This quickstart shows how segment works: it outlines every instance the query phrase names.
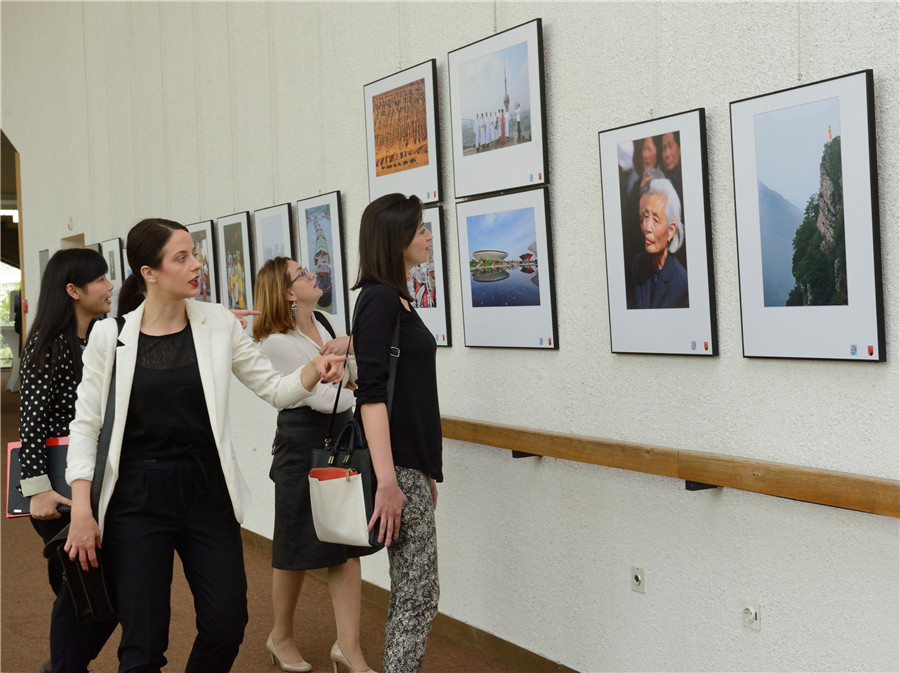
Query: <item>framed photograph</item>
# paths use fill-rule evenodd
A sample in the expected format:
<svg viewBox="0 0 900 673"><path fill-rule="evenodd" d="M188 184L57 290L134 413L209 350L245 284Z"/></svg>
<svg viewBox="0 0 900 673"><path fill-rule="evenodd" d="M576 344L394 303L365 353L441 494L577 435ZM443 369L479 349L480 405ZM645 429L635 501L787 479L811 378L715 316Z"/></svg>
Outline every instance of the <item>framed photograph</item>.
<svg viewBox="0 0 900 673"><path fill-rule="evenodd" d="M875 153L873 71L868 70L731 103L733 163L744 356L885 361L885 349Z"/></svg>
<svg viewBox="0 0 900 673"><path fill-rule="evenodd" d="M118 307L118 295L125 277L123 271L122 243L119 237L107 240L101 242L101 253L105 259L108 265L108 270L107 277L113 285L110 315L116 315Z"/></svg>
<svg viewBox="0 0 900 673"><path fill-rule="evenodd" d="M423 208L423 224L433 234L429 261L412 268L407 281L410 294L414 299L413 304L418 314L434 336L437 346L451 346L451 337L449 327L449 311L447 303L446 270L446 259L444 251L444 232L442 207Z"/></svg>
<svg viewBox="0 0 900 673"><path fill-rule="evenodd" d="M215 245L212 220L206 220L186 226L194 242L195 255L202 265L200 272L200 292L196 299L200 301L215 303L219 303L219 295L217 289L217 283Z"/></svg>
<svg viewBox="0 0 900 673"><path fill-rule="evenodd" d="M718 343L715 314L705 119L704 109L694 110L600 132L599 140L611 347L613 353L718 355Z"/></svg>
<svg viewBox="0 0 900 673"><path fill-rule="evenodd" d="M301 242L300 264L313 271L316 275L322 294L315 308L331 315L346 333L349 328L347 309L347 288L345 272L340 191L334 191L326 194L297 201L297 240Z"/></svg>
<svg viewBox="0 0 900 673"><path fill-rule="evenodd" d="M364 86L368 175L370 201L387 193L416 194L425 204L439 201L441 197L440 147L436 82L436 61L432 59Z"/></svg>
<svg viewBox="0 0 900 673"><path fill-rule="evenodd" d="M253 216L254 247L255 253L255 270L258 271L266 261L278 256L294 259L294 235L291 225L291 207L290 203L286 203L254 211Z"/></svg>
<svg viewBox="0 0 900 673"><path fill-rule="evenodd" d="M49 261L50 255L49 249L39 250L39 271L40 277L42 280L44 272Z"/></svg>
<svg viewBox="0 0 900 673"><path fill-rule="evenodd" d="M252 267L251 242L248 211L244 211L217 219L217 241L216 248L219 277L219 286L222 295L220 302L230 309L253 309L253 286L255 271Z"/></svg>
<svg viewBox="0 0 900 673"><path fill-rule="evenodd" d="M541 19L531 21L448 53L451 109L452 148L456 198L528 186L535 186L548 182Z"/></svg>
<svg viewBox="0 0 900 673"><path fill-rule="evenodd" d="M551 256L548 191L545 187L511 194L457 203L457 218L465 342L466 346L482 346L557 349L558 343L554 297L553 265Z"/></svg>

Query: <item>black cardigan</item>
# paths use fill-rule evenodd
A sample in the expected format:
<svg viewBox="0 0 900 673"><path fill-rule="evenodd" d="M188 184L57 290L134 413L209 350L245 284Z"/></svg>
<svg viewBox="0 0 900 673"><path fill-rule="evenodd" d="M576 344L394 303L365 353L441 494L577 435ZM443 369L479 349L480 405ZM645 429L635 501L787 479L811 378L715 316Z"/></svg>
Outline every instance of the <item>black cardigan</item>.
<svg viewBox="0 0 900 673"><path fill-rule="evenodd" d="M442 439L435 367L436 347L434 337L414 310L407 311L401 306L399 293L388 285L370 283L364 285L358 298L353 332L354 348L358 370L357 388L355 393L358 406L369 403L387 402L390 350L398 315L400 319L399 355L390 422L391 443L394 465L421 470L437 481L442 481Z"/></svg>

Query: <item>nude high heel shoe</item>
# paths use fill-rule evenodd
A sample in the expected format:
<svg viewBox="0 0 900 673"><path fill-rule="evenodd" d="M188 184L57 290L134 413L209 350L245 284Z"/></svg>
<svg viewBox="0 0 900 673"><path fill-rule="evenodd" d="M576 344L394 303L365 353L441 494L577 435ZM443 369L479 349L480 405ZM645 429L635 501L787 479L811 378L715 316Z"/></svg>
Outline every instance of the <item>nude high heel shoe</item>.
<svg viewBox="0 0 900 673"><path fill-rule="evenodd" d="M298 663L286 663L282 661L278 654L273 642L270 634L267 641L266 646L271 656L272 665L277 665L281 670L290 673L306 673L312 670L312 665L306 661L302 661Z"/></svg>
<svg viewBox="0 0 900 673"><path fill-rule="evenodd" d="M330 655L335 673L339 673L338 665L342 664L349 673L377 673L371 669L367 669L364 671L354 669L342 652L337 641L336 640L331 649Z"/></svg>

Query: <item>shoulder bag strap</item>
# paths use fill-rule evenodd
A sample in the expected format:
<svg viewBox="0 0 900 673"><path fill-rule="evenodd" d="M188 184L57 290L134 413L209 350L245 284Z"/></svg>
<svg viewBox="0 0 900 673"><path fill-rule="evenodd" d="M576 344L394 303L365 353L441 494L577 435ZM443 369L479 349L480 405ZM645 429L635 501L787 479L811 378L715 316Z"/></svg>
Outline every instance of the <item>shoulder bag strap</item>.
<svg viewBox="0 0 900 673"><path fill-rule="evenodd" d="M389 375L387 386L388 399L386 404L388 417L390 420L396 376L397 362L400 355L399 343L400 337L400 321L401 315L398 310L398 314L390 350ZM326 448L330 448L332 440L334 425L340 394L340 389L339 389L334 402L328 433L326 440ZM356 324L355 323L359 301L359 297L354 307L354 311L351 326ZM348 348L346 356L349 357L350 344L352 343L352 331L349 335Z"/></svg>
<svg viewBox="0 0 900 673"><path fill-rule="evenodd" d="M98 516L100 496L109 449L112 427L115 415L116 373L116 358L114 349L114 357L104 419L97 445L95 469L91 487L91 502L94 515ZM115 318L117 325L117 336L120 334L125 321L124 317ZM118 338L115 347L118 346Z"/></svg>
<svg viewBox="0 0 900 673"><path fill-rule="evenodd" d="M334 330L329 320L319 311L313 310L313 314L316 320L324 327L331 337L332 339L337 338Z"/></svg>

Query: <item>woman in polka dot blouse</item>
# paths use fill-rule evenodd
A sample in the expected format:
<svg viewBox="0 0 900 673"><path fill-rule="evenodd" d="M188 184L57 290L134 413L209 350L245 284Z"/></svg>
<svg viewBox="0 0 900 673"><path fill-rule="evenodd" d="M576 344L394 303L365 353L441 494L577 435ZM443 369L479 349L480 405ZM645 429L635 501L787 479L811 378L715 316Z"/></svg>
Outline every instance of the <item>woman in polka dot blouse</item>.
<svg viewBox="0 0 900 673"><path fill-rule="evenodd" d="M29 497L32 524L45 543L58 534L70 521L69 511L58 512L59 505L71 505L71 501L53 490L48 476L46 439L69 435L68 427L75 414L76 390L82 376L82 352L94 319L109 312L112 285L106 277L107 263L101 255L89 249L68 249L59 251L49 260L42 279L37 310L25 347L21 377L20 434L21 440L22 494ZM62 566L54 555L48 562L50 583L56 595L51 618L50 645L52 667L45 663L41 671L84 673L91 660L96 657L116 626L116 622L78 623L72 600L62 579Z"/></svg>

